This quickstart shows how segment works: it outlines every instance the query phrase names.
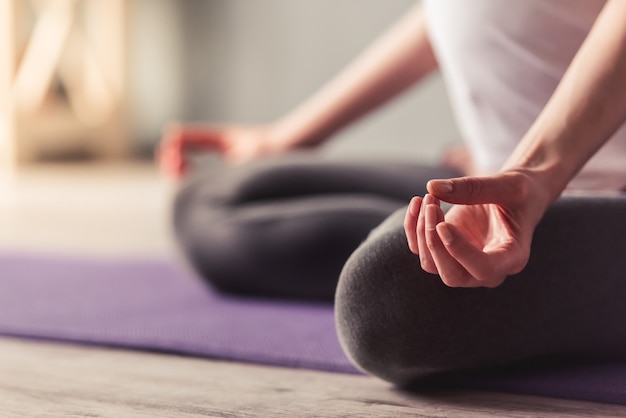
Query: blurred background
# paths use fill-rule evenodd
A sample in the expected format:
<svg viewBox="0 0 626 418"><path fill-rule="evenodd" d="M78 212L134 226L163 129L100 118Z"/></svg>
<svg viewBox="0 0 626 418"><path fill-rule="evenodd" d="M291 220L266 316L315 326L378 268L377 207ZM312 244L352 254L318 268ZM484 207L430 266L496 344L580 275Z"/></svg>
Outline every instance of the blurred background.
<svg viewBox="0 0 626 418"><path fill-rule="evenodd" d="M298 104L331 78L416 2L407 0L0 0L0 248L74 251L171 253L167 219L172 186L159 176L151 159L164 125L171 120L244 123L271 121ZM343 132L323 149L331 155L406 159L433 163L458 136L440 77L434 75L421 86L384 109Z"/></svg>

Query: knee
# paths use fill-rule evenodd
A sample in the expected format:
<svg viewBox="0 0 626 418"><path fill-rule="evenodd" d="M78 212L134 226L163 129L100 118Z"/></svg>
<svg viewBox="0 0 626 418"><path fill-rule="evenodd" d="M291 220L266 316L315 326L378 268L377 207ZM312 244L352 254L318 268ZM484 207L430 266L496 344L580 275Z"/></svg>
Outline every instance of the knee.
<svg viewBox="0 0 626 418"><path fill-rule="evenodd" d="M398 237L391 231L380 232L383 224L355 251L347 261L341 273L335 300L335 313L338 336L343 349L353 363L362 370L396 384L404 384L416 374L415 353L409 353L408 349L413 343L414 336L407 333L404 324L406 319L397 308L398 301L405 297L397 292L401 289L394 285L396 279L395 268L387 268L398 262L398 258L403 258L402 262L407 263L407 254L398 242Z"/></svg>
<svg viewBox="0 0 626 418"><path fill-rule="evenodd" d="M211 183L207 184L207 178L198 176L185 180L175 192L171 208L172 227L176 238L179 242L184 241L189 233L189 226L192 214L201 203L205 194L207 190L211 190Z"/></svg>
<svg viewBox="0 0 626 418"><path fill-rule="evenodd" d="M216 192L215 182L205 176L188 179L179 189L174 197L171 213L173 234L180 254L202 278L218 288L228 290L231 280L221 271L232 262L237 253L237 229L227 221L230 208L225 198Z"/></svg>
<svg viewBox="0 0 626 418"><path fill-rule="evenodd" d="M336 325L341 345L352 362L363 371L398 385L405 385L432 374L448 370L454 362L456 349L442 346L448 343L446 335L439 330L442 325L441 310L436 306L437 294L445 287L439 279L422 271L416 256L409 252L401 227L401 219L396 219L394 226L392 221L384 223L352 255L345 265L337 288L335 304Z"/></svg>

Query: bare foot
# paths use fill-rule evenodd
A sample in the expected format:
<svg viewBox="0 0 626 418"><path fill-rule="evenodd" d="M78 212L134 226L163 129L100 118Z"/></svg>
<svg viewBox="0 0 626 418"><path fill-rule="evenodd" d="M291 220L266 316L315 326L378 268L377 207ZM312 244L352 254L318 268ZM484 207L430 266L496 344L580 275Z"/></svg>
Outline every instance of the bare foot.
<svg viewBox="0 0 626 418"><path fill-rule="evenodd" d="M441 163L444 166L458 171L466 176L475 175L475 169L473 160L468 148L464 145L454 145L445 151Z"/></svg>

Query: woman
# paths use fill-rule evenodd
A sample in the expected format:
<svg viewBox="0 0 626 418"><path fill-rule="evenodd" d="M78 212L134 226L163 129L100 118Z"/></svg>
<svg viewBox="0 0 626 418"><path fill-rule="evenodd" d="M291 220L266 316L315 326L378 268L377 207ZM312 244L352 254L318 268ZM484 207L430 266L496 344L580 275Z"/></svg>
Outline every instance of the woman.
<svg viewBox="0 0 626 418"><path fill-rule="evenodd" d="M625 303L626 197L619 192L626 184L626 3L620 0L527 0L507 3L496 0L431 0L412 10L364 55L314 97L276 123L263 127L175 128L167 133L160 152L162 166L177 175L187 168L183 152L191 147L216 150L231 160L244 161L326 141L336 131L409 88L437 68L442 72L476 171L462 178L452 170L407 166L335 164L283 159L252 164L219 181L200 174L182 189L177 200L176 229L185 252L201 273L226 290L282 296L328 297L334 288L334 273L370 230L414 195L407 208L399 210L374 230L344 264L335 297L338 332L344 349L359 368L395 383L405 384L437 372L496 365L538 356L562 353L578 355L626 358ZM564 190L613 191L614 196L561 196ZM455 205L444 213L440 201Z"/></svg>

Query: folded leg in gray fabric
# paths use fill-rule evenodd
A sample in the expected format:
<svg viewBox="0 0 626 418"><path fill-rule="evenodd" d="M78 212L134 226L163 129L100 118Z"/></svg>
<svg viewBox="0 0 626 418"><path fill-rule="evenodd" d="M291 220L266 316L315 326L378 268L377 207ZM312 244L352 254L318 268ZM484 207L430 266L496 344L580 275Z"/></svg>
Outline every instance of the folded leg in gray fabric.
<svg viewBox="0 0 626 418"><path fill-rule="evenodd" d="M529 264L520 274L507 278L504 284L494 289L481 288L467 289L446 287L438 277L421 271L418 257L409 252L402 226L404 210L400 210L377 228L349 259L341 275L336 296L336 320L342 345L353 361L364 370L396 384L406 384L439 372L498 365L539 356L563 353L574 355L626 359L626 195L619 197L563 197L551 207L536 230Z"/></svg>
<svg viewBox="0 0 626 418"><path fill-rule="evenodd" d="M365 238L370 231L397 209L407 204L411 197L425 192L424 183L431 178L453 177L457 174L449 170L406 164L388 163L332 162L319 160L316 156L296 155L254 163L236 168L203 171L182 187L176 199L174 208L175 228L182 250L198 272L220 289L232 292L270 296L332 300L341 268L349 256Z"/></svg>

